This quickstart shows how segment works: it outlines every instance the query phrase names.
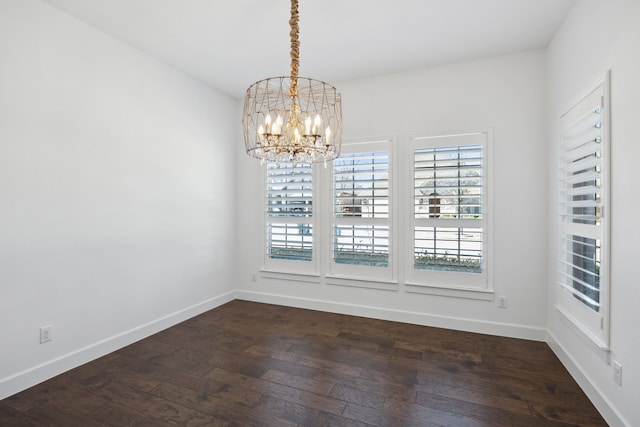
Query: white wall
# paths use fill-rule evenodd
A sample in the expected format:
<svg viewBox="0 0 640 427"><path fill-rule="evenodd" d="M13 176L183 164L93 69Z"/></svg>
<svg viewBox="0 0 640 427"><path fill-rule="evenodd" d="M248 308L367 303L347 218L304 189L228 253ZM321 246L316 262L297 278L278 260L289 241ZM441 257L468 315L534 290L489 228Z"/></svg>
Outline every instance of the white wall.
<svg viewBox="0 0 640 427"><path fill-rule="evenodd" d="M237 120L236 101L158 62L132 48L36 0L2 0L0 8L0 398L228 300L232 296L233 222L234 188L231 180L237 135L231 123ZM50 324L54 325L54 342L39 345L39 327Z"/></svg>
<svg viewBox="0 0 640 427"><path fill-rule="evenodd" d="M555 198L555 154L558 141L559 117L597 80L610 68L611 72L612 155L611 162L612 200L608 212L611 225L612 258L611 263L611 353L599 350L570 326L554 308L557 293L554 269L549 270L548 325L551 345L612 425L640 426L640 408L637 403L640 392L640 322L638 272L640 229L636 224L640 210L640 201L637 180L632 178L640 153L637 128L640 110L640 2L633 0L583 0L578 2L548 49L550 147L549 152L549 188L550 224L556 223ZM610 360L618 360L623 366L622 387L614 385ZM557 227L550 227L549 242L550 266L554 266L555 243L557 239Z"/></svg>
<svg viewBox="0 0 640 427"><path fill-rule="evenodd" d="M336 83L343 96L344 139L395 136L398 144L406 143L408 136L420 132L429 133L492 128L494 135L494 168L494 227L493 281L495 293L509 297L509 309L498 309L496 302L407 293L401 276L398 291L376 290L303 282L275 280L259 276L257 281L252 281L252 273L260 270L264 244L260 224L262 220L261 169L259 162L243 154L238 146L238 239L237 284L240 298L467 330L544 340L546 297L546 235L546 223L544 163L546 159L546 64L544 50L518 54L356 81Z"/></svg>

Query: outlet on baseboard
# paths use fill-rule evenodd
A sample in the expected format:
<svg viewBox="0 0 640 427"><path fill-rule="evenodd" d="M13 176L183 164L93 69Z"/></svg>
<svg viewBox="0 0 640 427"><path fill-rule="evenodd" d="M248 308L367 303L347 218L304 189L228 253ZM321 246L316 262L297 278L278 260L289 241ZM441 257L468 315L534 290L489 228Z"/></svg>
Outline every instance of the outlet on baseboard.
<svg viewBox="0 0 640 427"><path fill-rule="evenodd" d="M40 342L41 344L52 341L53 339L53 325L47 325L40 328Z"/></svg>

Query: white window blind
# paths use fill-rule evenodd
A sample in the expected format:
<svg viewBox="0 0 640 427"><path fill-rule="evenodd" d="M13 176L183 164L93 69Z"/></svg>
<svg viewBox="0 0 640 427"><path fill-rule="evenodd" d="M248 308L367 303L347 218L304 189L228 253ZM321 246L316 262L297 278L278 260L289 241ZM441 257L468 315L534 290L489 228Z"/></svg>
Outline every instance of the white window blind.
<svg viewBox="0 0 640 427"><path fill-rule="evenodd" d="M599 311L600 266L601 226L602 154L601 150L602 136L602 127L601 118L602 108L600 99L594 99L587 113L565 131L561 161L562 165L561 214L564 226L563 263L566 267L561 270L562 276L561 284L569 289L576 297L595 311ZM582 227L572 227L571 225L585 225Z"/></svg>
<svg viewBox="0 0 640 427"><path fill-rule="evenodd" d="M413 211L414 233L414 269L422 269L474 273L481 273L483 268L483 196L484 192L483 177L483 146L472 144L415 148L413 152Z"/></svg>
<svg viewBox="0 0 640 427"><path fill-rule="evenodd" d="M363 152L344 153L334 161L333 176L333 262L343 264L387 267L389 263L389 151L365 151Z"/></svg>
<svg viewBox="0 0 640 427"><path fill-rule="evenodd" d="M606 257L607 226L604 216L606 206L608 181L607 150L608 137L606 132L607 110L605 99L606 79L563 116L562 123L563 130L559 161L560 172L559 177L560 249L559 282L560 288L559 307L566 315L601 346L607 346L608 334L607 330L608 316L606 305L607 300Z"/></svg>
<svg viewBox="0 0 640 427"><path fill-rule="evenodd" d="M279 164L269 163L267 167L266 210L266 228L267 258L279 260L313 261L313 193L312 166L308 164Z"/></svg>

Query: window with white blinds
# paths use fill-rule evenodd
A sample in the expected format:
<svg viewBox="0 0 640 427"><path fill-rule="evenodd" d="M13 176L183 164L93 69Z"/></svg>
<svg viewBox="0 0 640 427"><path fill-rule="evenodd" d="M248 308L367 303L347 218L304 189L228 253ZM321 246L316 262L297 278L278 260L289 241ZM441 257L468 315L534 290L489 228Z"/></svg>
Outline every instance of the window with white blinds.
<svg viewBox="0 0 640 427"><path fill-rule="evenodd" d="M266 251L267 259L276 260L313 261L313 189L312 168L311 164L280 164L268 163L266 173Z"/></svg>
<svg viewBox="0 0 640 427"><path fill-rule="evenodd" d="M265 231L266 243L263 269L267 272L313 276L316 281L335 285L367 287L378 289L398 289L400 279L413 292L447 294L482 299L491 293L487 257L490 238L487 230L489 205L487 166L490 129L476 132L412 138L402 144L404 152L398 157L394 138L353 141L343 144L341 154L329 167L285 164L266 166ZM397 212L402 205L406 216L400 229ZM400 184L404 190L400 195L394 191ZM322 207L322 219L318 214L318 206Z"/></svg>
<svg viewBox="0 0 640 427"><path fill-rule="evenodd" d="M562 117L562 139L560 147L559 165L560 171L559 177L560 249L559 283L560 287L559 308L601 346L606 346L608 338L607 326L608 322L607 304L606 256L607 226L604 215L607 197L608 173L607 159L608 143L607 130L606 77L600 84Z"/></svg>
<svg viewBox="0 0 640 427"><path fill-rule="evenodd" d="M411 193L412 271L409 276L411 281L428 284L435 283L444 286L456 284L463 287L482 288L486 286L485 261L486 243L485 239L486 217L486 181L485 154L488 135L483 132L418 138L411 139ZM459 273L468 273L462 281Z"/></svg>
<svg viewBox="0 0 640 427"><path fill-rule="evenodd" d="M413 210L415 226L414 267L420 269L425 269L479 273L482 271L482 234L483 162L482 145L459 145L428 148L415 148L414 153Z"/></svg>
<svg viewBox="0 0 640 427"><path fill-rule="evenodd" d="M349 146L342 155L334 161L332 186L333 200L332 236L333 262L339 264L385 267L389 267L390 240L389 231L390 206L389 202L390 190L389 150L348 152ZM360 151L364 148L359 146Z"/></svg>

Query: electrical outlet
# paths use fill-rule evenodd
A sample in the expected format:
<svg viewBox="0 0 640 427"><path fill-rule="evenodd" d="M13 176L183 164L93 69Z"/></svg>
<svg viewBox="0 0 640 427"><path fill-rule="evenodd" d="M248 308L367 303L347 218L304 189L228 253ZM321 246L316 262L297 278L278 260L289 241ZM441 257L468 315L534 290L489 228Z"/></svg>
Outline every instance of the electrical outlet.
<svg viewBox="0 0 640 427"><path fill-rule="evenodd" d="M256 272L253 272L252 275L252 281L255 282L257 281L258 275Z"/></svg>
<svg viewBox="0 0 640 427"><path fill-rule="evenodd" d="M613 365L613 379L616 384L621 387L622 385L622 367L620 363L614 360Z"/></svg>
<svg viewBox="0 0 640 427"><path fill-rule="evenodd" d="M48 325L40 328L40 342L41 344L52 341L53 339L53 325Z"/></svg>
<svg viewBox="0 0 640 427"><path fill-rule="evenodd" d="M508 300L506 296L498 296L498 307L501 308L507 308L508 304Z"/></svg>

